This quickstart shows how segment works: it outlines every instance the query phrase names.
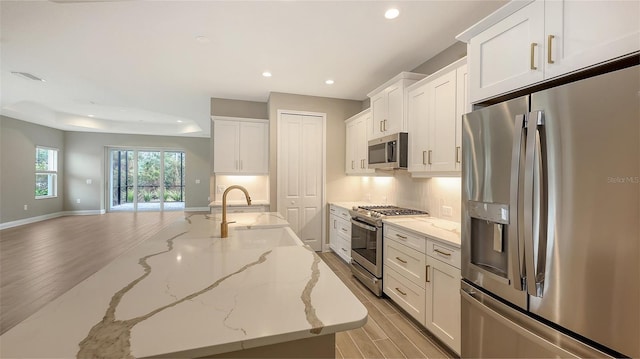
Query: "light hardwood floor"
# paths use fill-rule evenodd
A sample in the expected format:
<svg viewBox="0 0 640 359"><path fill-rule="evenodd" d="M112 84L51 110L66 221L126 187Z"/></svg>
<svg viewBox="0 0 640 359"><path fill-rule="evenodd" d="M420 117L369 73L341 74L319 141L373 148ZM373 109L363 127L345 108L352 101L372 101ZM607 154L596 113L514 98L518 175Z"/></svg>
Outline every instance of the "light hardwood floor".
<svg viewBox="0 0 640 359"><path fill-rule="evenodd" d="M156 233L167 225L184 216L184 212L167 212L109 213L104 215L86 216L68 216L7 229L0 231L0 335L34 313L39 309L103 267L128 249Z"/></svg>
<svg viewBox="0 0 640 359"><path fill-rule="evenodd" d="M441 346L433 338L428 331L417 324L388 298L378 298L354 277L351 275L349 266L333 252L320 253L320 256L325 262L358 298L368 310L369 318L364 327L336 334L336 358L453 358L455 354Z"/></svg>
<svg viewBox="0 0 640 359"><path fill-rule="evenodd" d="M111 213L95 216L73 216L54 219L0 231L0 333L4 333L48 303L100 269L126 250L152 236L166 226L184 216L184 212ZM336 358L448 358L454 356L430 337L429 333L414 322L401 310L387 298L377 298L350 274L348 265L331 251L319 255L365 306L370 314L365 327L338 333L336 337Z"/></svg>

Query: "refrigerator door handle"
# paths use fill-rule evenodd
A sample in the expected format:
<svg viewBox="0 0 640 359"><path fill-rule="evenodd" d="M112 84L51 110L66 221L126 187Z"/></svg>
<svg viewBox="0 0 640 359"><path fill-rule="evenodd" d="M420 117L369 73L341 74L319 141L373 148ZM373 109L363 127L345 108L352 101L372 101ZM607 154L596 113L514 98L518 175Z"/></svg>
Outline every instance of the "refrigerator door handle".
<svg viewBox="0 0 640 359"><path fill-rule="evenodd" d="M522 157L526 123L524 114L516 115L514 129L511 172L509 214L508 240L509 244L510 271L512 276L512 281L514 289L521 291L525 289L523 279L525 274L524 259L524 242L522 228L522 224L520 218L522 214L521 209L520 185L522 176L521 165L523 164Z"/></svg>
<svg viewBox="0 0 640 359"><path fill-rule="evenodd" d="M546 144L544 128L544 114L541 110L530 113L527 128L526 151L525 160L524 197L524 233L526 276L526 285L528 294L537 297L542 297L543 293L546 250L546 229L547 199L546 188L547 184L546 161Z"/></svg>

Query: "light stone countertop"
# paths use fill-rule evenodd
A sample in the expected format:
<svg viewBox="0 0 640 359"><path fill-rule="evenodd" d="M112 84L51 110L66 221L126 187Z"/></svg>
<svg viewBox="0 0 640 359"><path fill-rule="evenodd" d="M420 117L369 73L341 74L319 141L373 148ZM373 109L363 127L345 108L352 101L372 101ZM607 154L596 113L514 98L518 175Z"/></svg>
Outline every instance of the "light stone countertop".
<svg viewBox="0 0 640 359"><path fill-rule="evenodd" d="M158 234L129 250L99 271L47 305L27 319L0 336L0 357L61 358L103 356L117 358L159 356L178 357L198 357L273 344L358 328L366 322L367 310L322 260L299 240L289 227L267 226L272 220L275 225L281 225L281 219L268 213L243 214L229 214L229 220L237 219L239 223L230 225L230 237L225 239L219 238L219 221L215 215L193 214L168 226Z"/></svg>
<svg viewBox="0 0 640 359"><path fill-rule="evenodd" d="M461 244L461 227L460 223L432 217L405 217L395 218L391 217L383 220L383 223L387 223L395 225L419 235L424 235L443 242L460 249Z"/></svg>
<svg viewBox="0 0 640 359"><path fill-rule="evenodd" d="M244 207L248 206L246 202L246 200L228 200L226 204L230 207L235 207L239 206ZM270 205L269 201L265 200L252 200L252 205L259 206L266 206ZM222 207L222 201L220 200L218 201L213 201L209 203L209 207Z"/></svg>

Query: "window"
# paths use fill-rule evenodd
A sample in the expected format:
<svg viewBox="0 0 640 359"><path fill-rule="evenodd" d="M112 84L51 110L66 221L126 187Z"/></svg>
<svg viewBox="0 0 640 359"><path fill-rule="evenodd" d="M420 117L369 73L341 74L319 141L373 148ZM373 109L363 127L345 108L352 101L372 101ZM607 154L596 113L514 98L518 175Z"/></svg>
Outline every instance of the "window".
<svg viewBox="0 0 640 359"><path fill-rule="evenodd" d="M57 182L58 160L57 162L58 153L57 149L42 147L36 147L35 170L35 198L38 199L56 197L57 195Z"/></svg>

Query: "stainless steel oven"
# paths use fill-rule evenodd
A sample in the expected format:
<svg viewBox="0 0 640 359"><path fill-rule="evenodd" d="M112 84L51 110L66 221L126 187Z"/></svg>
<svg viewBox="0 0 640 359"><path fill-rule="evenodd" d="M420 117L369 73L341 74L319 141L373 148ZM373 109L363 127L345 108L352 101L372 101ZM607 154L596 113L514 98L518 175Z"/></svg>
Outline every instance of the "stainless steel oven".
<svg viewBox="0 0 640 359"><path fill-rule="evenodd" d="M375 294L378 296L382 296L383 244L383 218L394 216L421 216L428 215L427 212L387 205L381 206L366 206L354 207L350 213L352 217L351 222L352 233L351 236L351 264L352 274L357 278Z"/></svg>
<svg viewBox="0 0 640 359"><path fill-rule="evenodd" d="M382 224L377 225L365 222L356 217L351 219L352 228L351 235L351 257L352 273L375 294L379 296L382 294Z"/></svg>

